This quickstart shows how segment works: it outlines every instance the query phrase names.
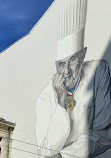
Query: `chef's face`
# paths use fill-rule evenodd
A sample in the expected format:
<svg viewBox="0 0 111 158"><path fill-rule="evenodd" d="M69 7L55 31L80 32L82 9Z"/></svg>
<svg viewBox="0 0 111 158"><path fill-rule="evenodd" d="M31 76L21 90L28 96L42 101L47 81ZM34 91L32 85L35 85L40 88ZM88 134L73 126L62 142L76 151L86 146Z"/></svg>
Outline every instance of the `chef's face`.
<svg viewBox="0 0 111 158"><path fill-rule="evenodd" d="M82 66L83 61L85 56L86 51L86 47L85 49L70 56L58 61L56 61L56 65L57 73L61 74L63 75L65 79L65 83L64 83L68 89L72 89L77 81L79 73L80 73Z"/></svg>

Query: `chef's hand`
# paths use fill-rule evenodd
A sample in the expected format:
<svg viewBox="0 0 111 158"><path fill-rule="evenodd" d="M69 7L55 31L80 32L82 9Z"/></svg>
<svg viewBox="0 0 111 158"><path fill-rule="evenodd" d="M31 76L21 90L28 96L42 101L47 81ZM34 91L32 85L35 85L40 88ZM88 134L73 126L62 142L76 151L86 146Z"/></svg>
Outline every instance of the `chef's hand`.
<svg viewBox="0 0 111 158"><path fill-rule="evenodd" d="M65 79L63 75L61 74L56 73L53 77L52 79L53 83L53 85L57 98L58 102L61 106L65 108L65 103L67 94L67 90L65 84Z"/></svg>

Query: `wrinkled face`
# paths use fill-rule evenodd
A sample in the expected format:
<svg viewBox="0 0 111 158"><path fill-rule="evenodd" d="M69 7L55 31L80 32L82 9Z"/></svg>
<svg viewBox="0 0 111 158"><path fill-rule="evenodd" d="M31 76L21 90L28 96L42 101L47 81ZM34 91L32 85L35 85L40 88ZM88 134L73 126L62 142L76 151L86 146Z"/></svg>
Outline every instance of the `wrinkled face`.
<svg viewBox="0 0 111 158"><path fill-rule="evenodd" d="M82 51L78 52L75 54L64 59L57 61L56 60L56 65L57 73L61 74L63 75L65 79L65 83L64 83L68 89L73 89L73 88L77 81L79 73L80 73L82 66L83 61L85 56L86 51L85 49Z"/></svg>

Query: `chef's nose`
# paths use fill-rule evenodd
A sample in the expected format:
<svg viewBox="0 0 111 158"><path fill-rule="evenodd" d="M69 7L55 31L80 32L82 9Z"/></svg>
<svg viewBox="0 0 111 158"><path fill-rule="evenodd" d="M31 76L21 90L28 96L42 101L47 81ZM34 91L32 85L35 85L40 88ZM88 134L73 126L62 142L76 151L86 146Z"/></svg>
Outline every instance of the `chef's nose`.
<svg viewBox="0 0 111 158"><path fill-rule="evenodd" d="M70 74L70 70L69 63L67 60L65 67L65 72L64 70L65 75L66 75Z"/></svg>

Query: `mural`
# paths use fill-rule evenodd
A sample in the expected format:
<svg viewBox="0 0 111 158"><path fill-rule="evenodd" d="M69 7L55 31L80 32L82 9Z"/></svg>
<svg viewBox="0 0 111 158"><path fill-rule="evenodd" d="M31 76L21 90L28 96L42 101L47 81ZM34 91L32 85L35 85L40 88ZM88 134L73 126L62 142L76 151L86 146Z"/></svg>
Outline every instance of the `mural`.
<svg viewBox="0 0 111 158"><path fill-rule="evenodd" d="M36 108L36 116L37 120L36 127L36 133L38 146L38 152L40 155L40 157L63 158L84 158L93 157L97 155L101 154L111 147L111 102L111 85L110 72L108 64L105 60L95 61L84 61L87 49L84 45L84 35L86 18L87 8L87 0L61 0L61 4L59 13L58 28L58 35L57 56L56 67L57 73L53 75L52 79L43 91L37 101Z"/></svg>

